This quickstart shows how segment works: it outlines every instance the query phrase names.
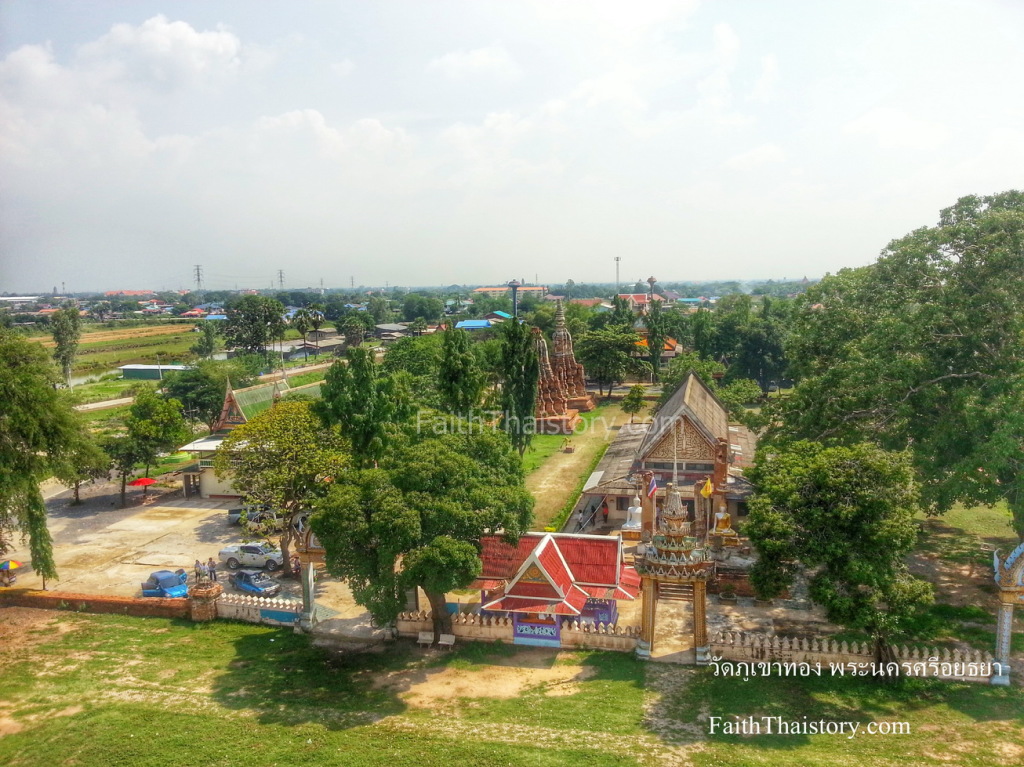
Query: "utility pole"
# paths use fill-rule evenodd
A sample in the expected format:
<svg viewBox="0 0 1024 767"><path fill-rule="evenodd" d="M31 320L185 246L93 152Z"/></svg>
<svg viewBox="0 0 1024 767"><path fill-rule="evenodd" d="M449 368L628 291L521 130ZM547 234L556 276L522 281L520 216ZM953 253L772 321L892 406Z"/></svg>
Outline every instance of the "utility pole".
<svg viewBox="0 0 1024 767"><path fill-rule="evenodd" d="M278 277L279 289L283 291L284 274L283 270L279 269L277 273Z"/></svg>
<svg viewBox="0 0 1024 767"><path fill-rule="evenodd" d="M618 295L620 287L619 269L621 257L614 257L615 265L615 272L616 276L615 281L615 291L616 295Z"/></svg>
<svg viewBox="0 0 1024 767"><path fill-rule="evenodd" d="M201 292L202 288L202 265L196 264L194 267L194 278L196 285L196 291L197 293Z"/></svg>
<svg viewBox="0 0 1024 767"><path fill-rule="evenodd" d="M354 276L350 276L350 289L354 289Z"/></svg>

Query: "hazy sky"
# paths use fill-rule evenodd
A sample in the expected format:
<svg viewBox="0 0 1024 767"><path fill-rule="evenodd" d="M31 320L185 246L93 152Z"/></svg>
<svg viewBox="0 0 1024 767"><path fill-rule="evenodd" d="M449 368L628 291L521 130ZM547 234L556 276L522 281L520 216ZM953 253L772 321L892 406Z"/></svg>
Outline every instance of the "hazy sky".
<svg viewBox="0 0 1024 767"><path fill-rule="evenodd" d="M360 285L475 284L538 276L542 283L614 280L614 256L620 256L623 282L654 275L664 281L812 276L872 261L889 240L937 220L939 210L964 195L1024 187L1024 3L1019 0L919 0L667 2L648 0L525 1L199 2L0 0L0 290L32 292L65 283L68 290L189 288L194 264L203 264L207 287L269 287L282 268L286 287Z"/></svg>

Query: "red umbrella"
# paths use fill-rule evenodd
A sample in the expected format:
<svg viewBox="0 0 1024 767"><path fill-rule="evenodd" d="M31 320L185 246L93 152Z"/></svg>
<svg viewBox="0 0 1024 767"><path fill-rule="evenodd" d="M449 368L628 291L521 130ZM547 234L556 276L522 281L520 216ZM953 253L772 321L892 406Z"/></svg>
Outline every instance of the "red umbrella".
<svg viewBox="0 0 1024 767"><path fill-rule="evenodd" d="M144 477L135 479L127 483L130 486L146 486L151 485L156 483L157 479L147 478Z"/></svg>

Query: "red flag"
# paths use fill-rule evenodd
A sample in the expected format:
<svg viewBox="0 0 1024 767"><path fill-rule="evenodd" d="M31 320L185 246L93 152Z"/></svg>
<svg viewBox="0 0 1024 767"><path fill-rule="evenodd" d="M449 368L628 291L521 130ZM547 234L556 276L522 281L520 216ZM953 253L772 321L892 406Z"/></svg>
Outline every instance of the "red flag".
<svg viewBox="0 0 1024 767"><path fill-rule="evenodd" d="M657 483L653 476L652 477L647 492L647 496L653 498L656 493L658 489Z"/></svg>

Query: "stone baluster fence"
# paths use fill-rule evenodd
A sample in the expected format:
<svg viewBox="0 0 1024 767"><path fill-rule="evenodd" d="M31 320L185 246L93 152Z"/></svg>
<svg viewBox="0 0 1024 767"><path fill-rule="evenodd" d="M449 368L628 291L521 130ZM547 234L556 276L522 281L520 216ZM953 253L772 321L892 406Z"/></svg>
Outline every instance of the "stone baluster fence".
<svg viewBox="0 0 1024 767"><path fill-rule="evenodd" d="M293 625L299 618L302 608L302 602L298 600L260 597L234 594L222 594L216 601L217 618L272 625Z"/></svg>
<svg viewBox="0 0 1024 767"><path fill-rule="evenodd" d="M876 663L874 647L869 641L861 643L802 637L782 637L760 633L720 632L710 640L711 655L724 663L712 663L719 675L757 676L778 674L807 676L808 667L816 668L815 675L857 676L882 675L887 671L887 664ZM976 650L965 651L901 645L892 647L895 662L903 675L962 681L988 682L993 672L993 657L989 653Z"/></svg>
<svg viewBox="0 0 1024 767"><path fill-rule="evenodd" d="M574 621L564 621L561 625L561 647L568 649L596 649L629 652L634 652L640 635L640 627L627 626L619 628L616 624L592 623Z"/></svg>

